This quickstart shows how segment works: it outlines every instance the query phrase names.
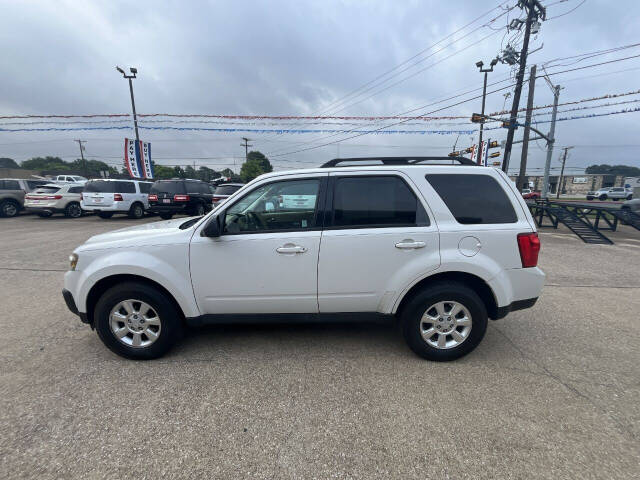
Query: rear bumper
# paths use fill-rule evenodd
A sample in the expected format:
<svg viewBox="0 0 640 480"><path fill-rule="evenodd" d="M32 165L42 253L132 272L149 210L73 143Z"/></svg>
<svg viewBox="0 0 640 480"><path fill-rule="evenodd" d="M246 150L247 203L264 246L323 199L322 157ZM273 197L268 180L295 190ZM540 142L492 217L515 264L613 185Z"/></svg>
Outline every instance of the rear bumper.
<svg viewBox="0 0 640 480"><path fill-rule="evenodd" d="M86 211L99 212L103 211L106 212L127 212L129 209L129 207L121 202L115 202L110 205L87 205L83 202L81 202L81 208Z"/></svg>
<svg viewBox="0 0 640 480"><path fill-rule="evenodd" d="M186 212L188 209L188 205L171 205L151 204L149 207L149 212L154 213L177 213Z"/></svg>
<svg viewBox="0 0 640 480"><path fill-rule="evenodd" d="M524 309L531 308L538 301L538 297L522 300L517 300L506 306L498 307L496 313L494 320L501 319L507 316L511 312Z"/></svg>
<svg viewBox="0 0 640 480"><path fill-rule="evenodd" d="M86 313L79 312L72 294L69 290L63 288L62 293L63 297L68 308L72 313L78 316L83 323L89 323Z"/></svg>
<svg viewBox="0 0 640 480"><path fill-rule="evenodd" d="M25 209L29 212L36 213L42 212L63 213L64 211L64 207L57 206L53 205L52 206L42 205L25 205Z"/></svg>

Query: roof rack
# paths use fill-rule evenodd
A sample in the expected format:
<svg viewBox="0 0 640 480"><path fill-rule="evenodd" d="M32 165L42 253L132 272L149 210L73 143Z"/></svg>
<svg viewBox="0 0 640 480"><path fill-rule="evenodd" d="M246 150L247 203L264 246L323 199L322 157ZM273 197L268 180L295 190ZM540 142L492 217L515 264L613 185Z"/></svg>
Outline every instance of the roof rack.
<svg viewBox="0 0 640 480"><path fill-rule="evenodd" d="M331 160L323 164L320 168L342 167L353 166L351 165L340 165L341 163L350 162L370 162L374 161L381 162L382 165L418 165L424 162L431 161L448 161L446 162L457 161L460 165L477 166L478 164L465 157L432 156L424 157L417 156L415 157L372 157L350 158L339 158Z"/></svg>

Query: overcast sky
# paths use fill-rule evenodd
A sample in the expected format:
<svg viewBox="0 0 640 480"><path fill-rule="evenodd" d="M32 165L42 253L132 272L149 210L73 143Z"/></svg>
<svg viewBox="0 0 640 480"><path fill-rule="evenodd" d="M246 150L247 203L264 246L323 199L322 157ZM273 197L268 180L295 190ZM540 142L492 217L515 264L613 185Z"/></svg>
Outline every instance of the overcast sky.
<svg viewBox="0 0 640 480"><path fill-rule="evenodd" d="M10 1L0 1L0 115L131 113L127 82L115 71L115 65L138 67L139 75L134 84L138 113L158 113L269 115L307 115L324 111L338 115L393 115L483 86L474 62L494 58L513 33L506 35L507 14L486 27L478 28L504 11L497 9L430 49L428 48L498 5L498 0L406 1L246 1L174 2ZM141 130L141 139L153 142L153 157L157 163L206 165L218 169L242 163L241 136L251 137L254 148L268 154L277 169L316 165L336 156L395 155L439 155L448 153L459 135L366 135L347 140L352 134L275 134L166 131ZM532 41L531 49L545 46L530 57L529 64L639 43L640 3L636 0L564 0L546 0L549 18ZM558 146L574 145L567 167L571 173L592 163L619 163L640 166L638 131L640 112L561 122L555 128ZM134 136L131 122L90 126L125 125L127 130L48 132L0 132L0 155L21 161L33 156L56 155L71 160L78 157L76 138L86 139L87 156L121 165L124 136ZM640 58L552 76L553 81L563 86L559 102L639 90ZM289 121L275 125L263 121L250 124L145 123L150 126L270 129L349 129L355 126L313 124ZM341 104L331 103L426 49L391 80ZM558 62L548 71L557 71L640 54L639 46L573 63L575 58ZM463 120L392 126L400 130L472 130L477 128ZM640 102L562 113L558 117L611 112L640 106ZM530 145L530 173L539 173L544 161L543 142ZM53 124L15 125L29 120L1 120L0 128L82 127L91 124ZM478 99L442 111L434 115L468 115L481 109ZM537 79L534 104L541 105L552 103L552 92L543 79ZM559 111L602 103L640 100L640 94L614 99L561 107ZM487 111L502 110L504 90L487 97ZM500 63L489 76L489 82L507 79L512 69ZM414 116L474 96L470 94L415 111ZM286 153L341 139L339 143L290 155ZM468 147L477 135L461 134L457 146ZM506 130L493 130L484 137L506 139ZM519 164L520 148L514 148L511 165ZM373 93L408 77L402 82L366 99ZM560 150L556 149L552 165L557 169ZM509 20L520 15L517 8L509 13ZM526 106L526 88L520 106ZM514 6L516 0L501 3Z"/></svg>

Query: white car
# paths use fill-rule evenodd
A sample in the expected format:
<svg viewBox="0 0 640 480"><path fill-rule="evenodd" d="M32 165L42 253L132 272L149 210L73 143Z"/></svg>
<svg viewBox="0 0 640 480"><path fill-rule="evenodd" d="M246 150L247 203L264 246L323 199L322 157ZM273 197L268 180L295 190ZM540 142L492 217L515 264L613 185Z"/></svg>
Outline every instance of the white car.
<svg viewBox="0 0 640 480"><path fill-rule="evenodd" d="M91 180L85 184L82 199L82 209L92 212L96 212L101 218L110 218L116 213L122 213L136 219L142 218L149 207L148 197L152 182L133 180L125 180L106 179L102 180Z"/></svg>
<svg viewBox="0 0 640 480"><path fill-rule="evenodd" d="M75 175L58 175L52 179L52 183L61 183L63 184L72 183L84 185L88 180L88 179L84 177Z"/></svg>
<svg viewBox="0 0 640 480"><path fill-rule="evenodd" d="M25 196L25 201L24 206L29 211L35 213L41 217L49 217L55 213L63 213L66 217L73 218L77 218L82 216L81 201L83 188L83 184L47 184L39 187Z"/></svg>
<svg viewBox="0 0 640 480"><path fill-rule="evenodd" d="M94 328L106 346L123 357L138 359L156 358L166 353L179 337L185 325L271 320L358 320L371 317L398 318L411 350L430 360L452 360L473 351L483 337L489 320L502 318L511 311L532 307L540 294L546 275L536 266L540 245L533 217L514 183L500 170L475 166L465 159L459 159L461 165L429 164L432 158L385 158L373 165L364 158L349 161L361 165L341 166L344 159L331 161L320 168L272 173L260 176L204 217L157 222L94 236L73 251L62 292L69 309Z"/></svg>

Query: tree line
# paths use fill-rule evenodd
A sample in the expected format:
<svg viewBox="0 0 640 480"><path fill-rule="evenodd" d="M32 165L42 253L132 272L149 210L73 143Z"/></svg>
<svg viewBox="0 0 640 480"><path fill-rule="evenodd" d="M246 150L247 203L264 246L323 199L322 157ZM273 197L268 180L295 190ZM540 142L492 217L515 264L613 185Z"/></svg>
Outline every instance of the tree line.
<svg viewBox="0 0 640 480"><path fill-rule="evenodd" d="M105 175L109 178L129 178L129 174L124 164L120 170L102 161L87 159L84 163L81 158L69 162L54 156L34 157L24 161L19 164L11 158L0 158L0 168L7 168L31 170L39 171L43 175L49 175L70 174L86 176L88 178L99 178ZM271 172L273 168L267 157L259 151L250 151L246 161L242 164L239 175L229 168L217 170L204 166L196 168L190 165L182 166L170 166L153 163L154 179L187 178L199 179L208 182L221 177L228 177L234 182L249 182L261 174Z"/></svg>

